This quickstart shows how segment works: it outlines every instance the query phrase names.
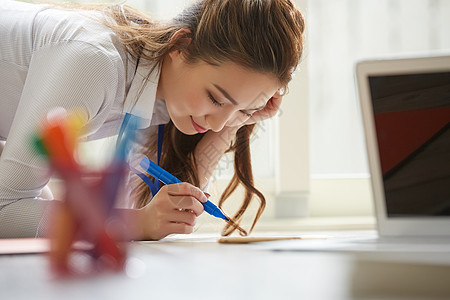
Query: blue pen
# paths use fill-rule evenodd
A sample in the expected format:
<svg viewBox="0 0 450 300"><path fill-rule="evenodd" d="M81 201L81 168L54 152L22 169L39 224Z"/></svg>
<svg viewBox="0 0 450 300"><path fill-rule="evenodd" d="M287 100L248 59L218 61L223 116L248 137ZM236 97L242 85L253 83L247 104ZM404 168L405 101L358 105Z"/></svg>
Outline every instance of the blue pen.
<svg viewBox="0 0 450 300"><path fill-rule="evenodd" d="M146 157L145 157L140 161L140 166L148 173L154 177L157 178L166 185L170 184L181 183L182 181L177 178L153 162ZM202 203L206 212L213 216L229 221L229 220L221 210L215 204L208 200L207 202Z"/></svg>

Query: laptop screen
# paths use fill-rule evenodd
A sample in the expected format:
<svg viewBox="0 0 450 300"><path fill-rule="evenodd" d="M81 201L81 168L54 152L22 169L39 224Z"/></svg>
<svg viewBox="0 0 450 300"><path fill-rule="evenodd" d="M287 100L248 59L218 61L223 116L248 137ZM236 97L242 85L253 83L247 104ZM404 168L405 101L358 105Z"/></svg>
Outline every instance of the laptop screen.
<svg viewBox="0 0 450 300"><path fill-rule="evenodd" d="M450 216L450 72L379 76L369 76L369 83L372 101L377 138L385 194L387 213L389 217L426 216Z"/></svg>

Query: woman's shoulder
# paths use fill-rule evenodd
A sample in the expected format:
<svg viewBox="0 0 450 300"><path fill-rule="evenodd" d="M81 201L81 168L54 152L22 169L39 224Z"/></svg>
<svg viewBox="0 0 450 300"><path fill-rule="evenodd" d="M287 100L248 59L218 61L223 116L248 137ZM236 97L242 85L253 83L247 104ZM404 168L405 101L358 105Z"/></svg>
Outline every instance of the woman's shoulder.
<svg viewBox="0 0 450 300"><path fill-rule="evenodd" d="M105 25L102 21L103 16L101 12L95 11L69 10L58 8L49 8L39 12L34 21L34 43L33 47L36 51L40 48L60 44L64 44L73 42L77 44L81 43L89 45L104 53L112 58L119 58L124 56L122 47L117 36L112 29Z"/></svg>

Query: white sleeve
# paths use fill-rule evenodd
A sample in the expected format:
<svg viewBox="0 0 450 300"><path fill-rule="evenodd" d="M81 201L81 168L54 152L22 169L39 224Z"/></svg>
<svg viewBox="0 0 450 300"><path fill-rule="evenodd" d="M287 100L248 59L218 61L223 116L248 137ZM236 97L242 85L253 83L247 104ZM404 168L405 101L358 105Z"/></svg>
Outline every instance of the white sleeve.
<svg viewBox="0 0 450 300"><path fill-rule="evenodd" d="M37 155L31 144L31 137L41 125L46 113L52 108L58 106L70 109L74 108L81 109L88 129L94 119L98 123L98 117L104 118L117 95L117 88L119 80L119 66L117 58L87 43L75 41L70 41L43 47L34 53L29 64L29 68L19 104L2 154L0 158L0 238L15 237L34 237L38 235L39 224L46 224L44 213L51 201L38 198L42 189L48 182L50 175L46 161Z"/></svg>

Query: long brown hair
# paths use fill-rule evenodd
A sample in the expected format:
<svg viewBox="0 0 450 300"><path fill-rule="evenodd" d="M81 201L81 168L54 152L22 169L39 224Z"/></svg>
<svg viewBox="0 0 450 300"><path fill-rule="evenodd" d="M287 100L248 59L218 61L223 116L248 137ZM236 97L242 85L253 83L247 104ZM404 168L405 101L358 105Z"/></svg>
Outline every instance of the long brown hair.
<svg viewBox="0 0 450 300"><path fill-rule="evenodd" d="M219 65L225 62L232 62L255 71L274 75L285 88L300 60L303 48L304 21L302 15L291 0L201 0L186 8L178 16L167 22L159 22L127 6L116 5L103 7L105 22L118 36L129 54L142 62L147 62L155 68L160 66L165 56L172 50L181 50L188 64L203 61L215 65ZM228 235L238 228L244 214L255 195L259 201L259 206L249 231L253 229L265 207L265 197L254 185L250 151L250 137L255 125L246 125L238 130L235 139L227 151L234 151L234 163L235 173L219 201L219 208L241 184L245 190L240 209L230 218L234 221L227 224L221 234ZM161 161L160 165L182 180L198 186L200 182L198 176L194 151L203 134L189 136L182 133L170 122L165 129ZM134 191L137 207L144 207L150 200L150 189L141 181ZM149 139L144 148L146 156L153 157L156 151L155 139ZM186 29L182 35L175 35L181 29ZM184 42L189 39L189 43Z"/></svg>

